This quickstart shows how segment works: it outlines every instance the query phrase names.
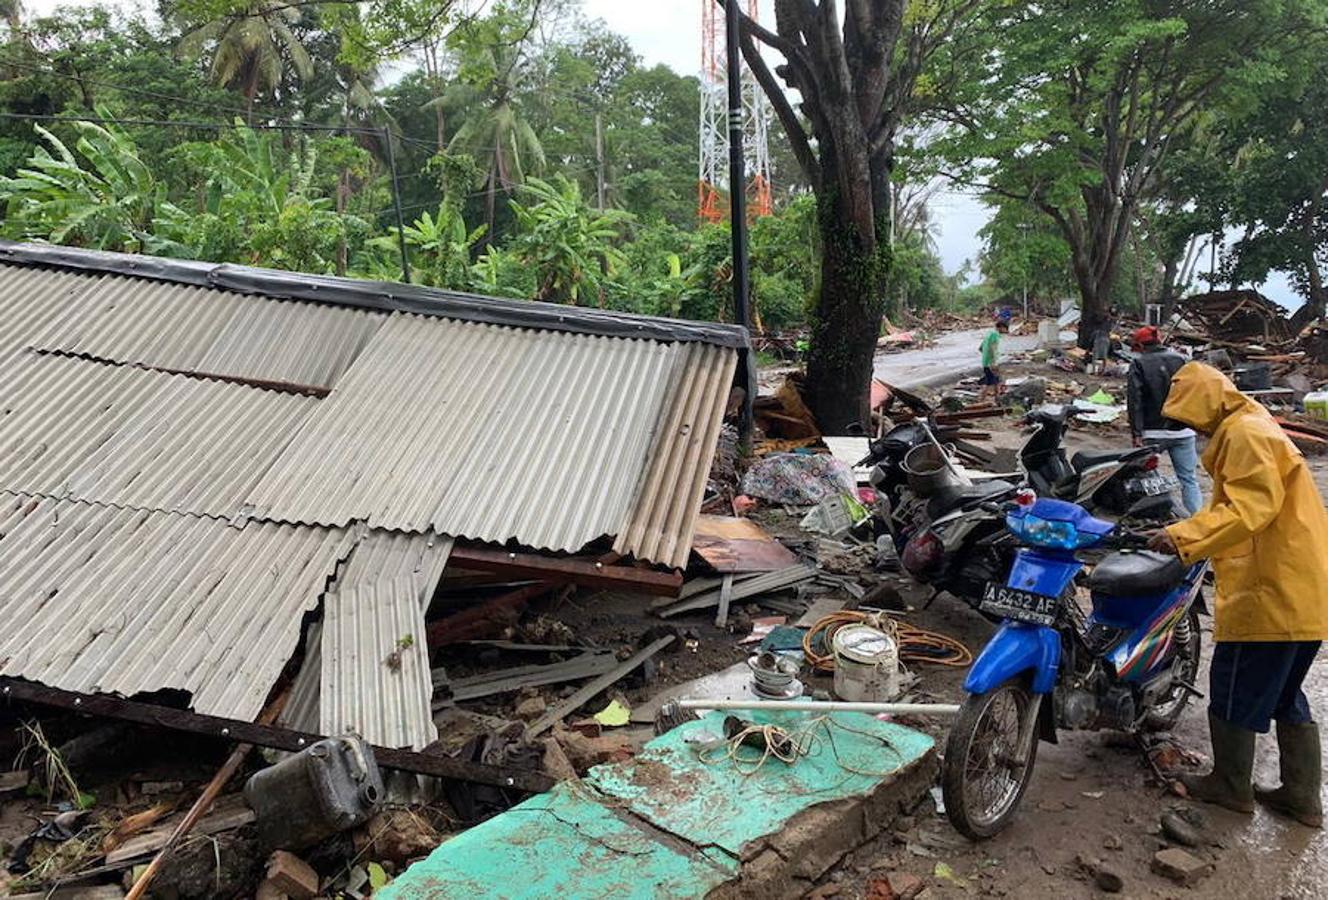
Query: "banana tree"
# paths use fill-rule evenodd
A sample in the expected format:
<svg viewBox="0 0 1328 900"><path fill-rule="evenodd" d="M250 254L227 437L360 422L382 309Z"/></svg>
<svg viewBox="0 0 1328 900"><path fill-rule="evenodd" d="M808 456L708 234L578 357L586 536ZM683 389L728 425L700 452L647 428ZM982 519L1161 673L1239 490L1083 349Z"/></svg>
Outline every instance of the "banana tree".
<svg viewBox="0 0 1328 900"><path fill-rule="evenodd" d="M552 182L531 177L518 193L530 201L510 200L518 230L512 244L513 250L536 275L535 299L577 304L586 296L595 297L599 305L603 305L605 288L627 260L617 245L621 238L621 227L632 218L622 210L595 210L586 203L577 184L560 175Z"/></svg>
<svg viewBox="0 0 1328 900"><path fill-rule="evenodd" d="M158 252L171 240L153 232L177 216L180 211L166 200L166 188L140 158L133 140L116 126L77 122L71 124L79 136L72 150L49 130L33 126L48 147L39 146L25 167L19 169L14 177L0 178L0 200L6 211L2 232L8 237L126 252Z"/></svg>

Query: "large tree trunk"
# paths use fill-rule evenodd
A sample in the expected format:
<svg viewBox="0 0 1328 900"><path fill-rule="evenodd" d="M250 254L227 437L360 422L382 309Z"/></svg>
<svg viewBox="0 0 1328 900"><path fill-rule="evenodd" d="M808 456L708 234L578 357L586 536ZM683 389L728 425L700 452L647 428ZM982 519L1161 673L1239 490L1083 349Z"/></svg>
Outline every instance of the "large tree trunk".
<svg viewBox="0 0 1328 900"><path fill-rule="evenodd" d="M870 423L869 397L874 357L886 298L886 282L890 260L889 246L862 235L849 219L836 191L830 190L818 195L818 217L822 248L820 292L817 298L807 370L806 400L824 434L841 434L855 424L867 428ZM888 223L876 227L877 232L887 234Z"/></svg>

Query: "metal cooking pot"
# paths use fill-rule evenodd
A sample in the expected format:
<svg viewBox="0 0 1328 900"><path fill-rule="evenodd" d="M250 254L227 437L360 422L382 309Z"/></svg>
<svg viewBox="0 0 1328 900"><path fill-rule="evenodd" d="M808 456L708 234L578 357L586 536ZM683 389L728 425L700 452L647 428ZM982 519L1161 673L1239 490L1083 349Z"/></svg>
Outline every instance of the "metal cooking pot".
<svg viewBox="0 0 1328 900"><path fill-rule="evenodd" d="M901 465L902 470L907 474L910 489L919 497L929 497L943 487L960 487L965 485L965 481L954 468L942 448L934 444L924 444L915 447L907 453Z"/></svg>

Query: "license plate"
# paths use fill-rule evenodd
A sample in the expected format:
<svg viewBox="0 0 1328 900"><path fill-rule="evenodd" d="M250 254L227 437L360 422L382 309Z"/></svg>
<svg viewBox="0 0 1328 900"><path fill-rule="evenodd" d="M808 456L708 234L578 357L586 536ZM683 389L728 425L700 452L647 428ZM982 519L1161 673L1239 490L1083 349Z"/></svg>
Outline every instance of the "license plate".
<svg viewBox="0 0 1328 900"><path fill-rule="evenodd" d="M993 582L986 585L980 606L981 610L996 616L1028 623L1049 626L1055 624L1057 604L1057 598L1039 594Z"/></svg>
<svg viewBox="0 0 1328 900"><path fill-rule="evenodd" d="M1127 486L1130 490L1143 493L1148 496L1158 496L1172 491L1177 485L1176 480L1164 475L1156 474L1133 479Z"/></svg>

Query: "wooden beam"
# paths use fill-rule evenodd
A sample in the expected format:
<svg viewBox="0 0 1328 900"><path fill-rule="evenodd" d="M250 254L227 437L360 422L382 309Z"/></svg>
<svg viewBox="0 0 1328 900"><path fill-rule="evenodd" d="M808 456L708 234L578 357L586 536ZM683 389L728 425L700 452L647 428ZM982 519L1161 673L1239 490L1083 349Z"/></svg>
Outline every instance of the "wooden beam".
<svg viewBox="0 0 1328 900"><path fill-rule="evenodd" d="M471 640L497 636L503 629L516 624L527 607L530 601L552 590L556 586L544 583L534 583L491 598L461 611L428 623L426 627L426 641L430 649Z"/></svg>
<svg viewBox="0 0 1328 900"><path fill-rule="evenodd" d="M645 647L613 669L584 686L528 726L525 731L526 739L532 739L560 722L579 707L629 674L651 657L676 640L674 635L665 635Z"/></svg>
<svg viewBox="0 0 1328 900"><path fill-rule="evenodd" d="M597 588L627 590L659 596L676 596L683 584L680 572L663 572L658 570L615 565L579 558L557 558L531 553L518 552L475 546L454 546L448 564L472 570L504 573L515 579L530 578L555 584L573 584Z"/></svg>
<svg viewBox="0 0 1328 900"><path fill-rule="evenodd" d="M219 717L98 694L88 694L66 691L9 677L0 677L0 699L32 702L80 713L248 743L263 747L293 752L300 751L325 737L290 729ZM420 752L372 746L372 750L379 765L385 768L455 780L515 789L536 794L550 789L555 781L544 773L523 769L495 766Z"/></svg>

